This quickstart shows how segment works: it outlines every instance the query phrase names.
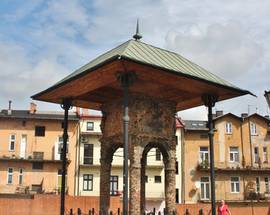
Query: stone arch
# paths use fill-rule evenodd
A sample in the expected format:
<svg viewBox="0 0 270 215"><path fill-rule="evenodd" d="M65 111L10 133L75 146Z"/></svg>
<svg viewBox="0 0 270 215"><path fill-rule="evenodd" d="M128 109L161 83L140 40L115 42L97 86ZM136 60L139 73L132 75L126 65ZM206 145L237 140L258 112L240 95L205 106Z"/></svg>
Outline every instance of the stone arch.
<svg viewBox="0 0 270 215"><path fill-rule="evenodd" d="M165 160L169 159L170 156L167 143L165 142L150 142L144 146L144 151L143 149L142 157L147 155L146 154L153 148L158 148L162 154L162 155Z"/></svg>
<svg viewBox="0 0 270 215"><path fill-rule="evenodd" d="M171 147L171 143L170 145L167 141L150 141L144 145L143 151L141 159L141 209L141 213L142 215L145 210L145 172L147 159L147 155L150 150L154 148L158 148L159 149L161 153L163 158L165 179L164 185L165 195L166 208L171 213L174 208L171 202L175 203L175 195L173 198L173 195L168 195L168 193L172 191L171 186L174 190L175 184L175 174L174 176L175 168L175 147ZM173 169L173 174L167 174L172 172L172 167ZM168 175L169 179L166 179Z"/></svg>
<svg viewBox="0 0 270 215"><path fill-rule="evenodd" d="M108 213L110 206L110 184L111 168L114 154L118 148L123 147L121 143L112 139L108 138L102 138L100 139L101 145L100 168L100 210L101 214L108 214Z"/></svg>

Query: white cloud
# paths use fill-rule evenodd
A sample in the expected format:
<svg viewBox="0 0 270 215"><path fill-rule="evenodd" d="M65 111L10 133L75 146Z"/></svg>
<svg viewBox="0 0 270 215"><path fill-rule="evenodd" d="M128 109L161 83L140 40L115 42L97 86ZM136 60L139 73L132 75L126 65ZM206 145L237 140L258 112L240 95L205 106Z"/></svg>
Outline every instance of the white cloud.
<svg viewBox="0 0 270 215"><path fill-rule="evenodd" d="M28 56L26 51L21 47L17 45L11 44L6 44L0 43L0 67L2 71L0 74L0 80L1 90L0 94L1 100L5 103L10 99L14 101L18 104L24 103L30 99L30 96L39 91L43 90L54 83L60 79L60 74L66 72L66 68L56 62L45 60L47 59L42 59L38 62L32 63Z"/></svg>
<svg viewBox="0 0 270 215"><path fill-rule="evenodd" d="M241 24L232 21L222 24L214 23L208 26L191 25L187 27L181 32L170 31L167 36L166 40L167 42L166 47L179 53L201 66L218 75L228 81L244 89L246 89L258 95L258 98L247 96L222 102L216 103L216 109L239 114L242 112L257 112L263 115L266 113L266 104L263 95L263 91L269 86L268 71L264 66L270 63L267 57L268 53L262 43L258 43L249 33L250 29L246 29ZM186 116L194 116L193 113L199 113L200 108L182 113Z"/></svg>
<svg viewBox="0 0 270 215"><path fill-rule="evenodd" d="M256 65L262 57L263 54L262 47L254 41L250 39L246 31L237 23L230 22L224 25L220 24L215 24L209 25L205 30L195 25L191 25L185 32L169 32L167 38L167 47L170 49L182 54L193 61L212 72L221 76L229 80L236 80L248 72L254 69Z"/></svg>
<svg viewBox="0 0 270 215"><path fill-rule="evenodd" d="M1 99L8 100L11 96L22 101L19 105L24 105L24 98L28 98L34 92L44 89L66 75L93 58L122 42L131 38L135 31L136 18L140 18L141 24L142 41L161 47L169 48L192 60L196 63L234 83L239 86L250 90L256 94L262 95L264 90L269 88L269 77L270 57L270 19L268 19L270 3L268 0L261 0L260 3L250 0L245 1L235 0L224 1L220 0L214 1L210 0L202 1L190 0L186 1L170 0L161 0L157 1L149 0L130 1L112 0L100 0L88 1L84 0L64 1L34 1L30 0L18 6L16 10L12 10L0 16L1 20L0 33L0 66L1 70L0 77L0 83L4 90L0 94ZM265 108L265 99L261 96L257 99L245 97L217 104L217 108L221 108L232 112L245 110L248 104L255 105ZM192 118L196 116L200 117L205 114L205 107L196 112L193 108L190 112L184 112L184 115Z"/></svg>

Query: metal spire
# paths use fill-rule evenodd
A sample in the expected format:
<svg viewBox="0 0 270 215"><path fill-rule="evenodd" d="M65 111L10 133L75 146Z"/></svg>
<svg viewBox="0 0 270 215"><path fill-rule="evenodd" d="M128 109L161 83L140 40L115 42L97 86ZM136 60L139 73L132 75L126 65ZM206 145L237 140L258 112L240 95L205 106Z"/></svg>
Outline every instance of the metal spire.
<svg viewBox="0 0 270 215"><path fill-rule="evenodd" d="M136 32L135 36L134 34L133 37L136 41L137 41L141 39L142 37L142 36L139 32L139 19L137 19Z"/></svg>

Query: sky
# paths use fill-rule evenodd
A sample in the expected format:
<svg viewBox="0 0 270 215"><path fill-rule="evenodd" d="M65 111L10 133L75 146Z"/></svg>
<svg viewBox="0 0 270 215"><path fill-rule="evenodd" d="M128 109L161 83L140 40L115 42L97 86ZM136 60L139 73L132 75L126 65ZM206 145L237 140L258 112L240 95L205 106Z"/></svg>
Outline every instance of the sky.
<svg viewBox="0 0 270 215"><path fill-rule="evenodd" d="M117 0L23 0L0 0L0 109L8 108L8 101L12 99L12 109L28 109L31 101L30 96L47 88L99 55L130 39L135 32L136 18L140 19L140 31L143 42L176 52L239 87L250 91L258 97L244 96L217 103L213 110L221 110L235 114L256 112L263 115L270 114L263 94L265 90L270 90L270 21L269 17L270 5L270 0L196 0L139 0L135 1ZM177 113L184 119L206 119L208 110L204 107L200 107ZM38 109L47 110L60 110L60 106L37 101Z"/></svg>

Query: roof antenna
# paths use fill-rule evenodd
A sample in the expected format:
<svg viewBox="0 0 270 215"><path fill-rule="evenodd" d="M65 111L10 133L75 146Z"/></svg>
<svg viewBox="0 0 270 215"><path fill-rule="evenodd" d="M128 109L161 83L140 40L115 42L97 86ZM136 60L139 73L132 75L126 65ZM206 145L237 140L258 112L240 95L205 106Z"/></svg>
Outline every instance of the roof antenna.
<svg viewBox="0 0 270 215"><path fill-rule="evenodd" d="M137 18L136 32L135 36L134 34L133 37L136 41L137 41L141 39L142 37L142 36L139 32L139 19Z"/></svg>

